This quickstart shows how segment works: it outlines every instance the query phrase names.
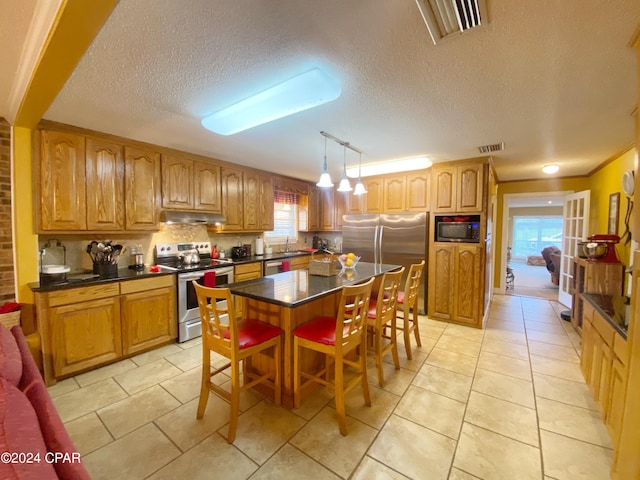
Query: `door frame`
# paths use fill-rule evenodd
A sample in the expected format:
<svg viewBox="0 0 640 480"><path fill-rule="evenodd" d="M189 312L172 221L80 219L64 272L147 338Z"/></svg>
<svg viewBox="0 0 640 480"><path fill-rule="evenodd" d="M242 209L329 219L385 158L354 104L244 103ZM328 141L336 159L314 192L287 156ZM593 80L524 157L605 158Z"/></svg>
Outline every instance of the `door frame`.
<svg viewBox="0 0 640 480"><path fill-rule="evenodd" d="M512 200L527 198L563 197L576 192L573 190L565 191L532 192L522 193L504 194L503 197L501 243L501 253L499 261L499 272L506 272L509 222L509 212ZM500 294L504 295L506 291L506 276L501 273L498 287L494 289L494 294Z"/></svg>

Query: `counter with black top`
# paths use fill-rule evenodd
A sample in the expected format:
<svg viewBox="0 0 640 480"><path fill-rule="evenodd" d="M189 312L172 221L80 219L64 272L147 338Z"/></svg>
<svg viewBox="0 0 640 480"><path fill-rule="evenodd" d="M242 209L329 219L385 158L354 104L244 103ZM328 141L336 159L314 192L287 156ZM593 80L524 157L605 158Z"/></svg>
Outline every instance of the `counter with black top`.
<svg viewBox="0 0 640 480"><path fill-rule="evenodd" d="M254 318L280 327L283 331L282 378L282 404L290 409L293 405L293 331L299 326L318 316L335 316L337 312L341 293L343 287L368 281L371 277L381 277L385 272L400 268L398 265L376 264L360 262L355 269L342 271L336 270L336 275L328 277L310 274L306 269L290 271L235 283L228 286L234 295L242 300L242 310L244 318ZM301 364L304 371L311 371L324 364L322 358L315 352L306 350L301 353ZM246 367L258 373L262 373L272 369L273 358L264 356L248 360ZM261 393L272 397L274 392L255 386ZM301 392L303 397L309 394L311 390Z"/></svg>
<svg viewBox="0 0 640 480"><path fill-rule="evenodd" d="M629 297L620 295L608 295L593 293L584 293L583 291L582 295L585 300L589 302L604 319L626 340L628 333L628 323L630 319L630 301Z"/></svg>
<svg viewBox="0 0 640 480"><path fill-rule="evenodd" d="M72 273L68 274L66 282L47 285L42 285L38 282L33 282L28 284L29 288L34 292L38 292L42 293L73 288L111 283L113 282L155 277L175 274L175 272L167 270L162 270L158 272L151 272L147 266L145 269L138 271L127 268L119 268L116 274L105 276L94 276L91 271Z"/></svg>

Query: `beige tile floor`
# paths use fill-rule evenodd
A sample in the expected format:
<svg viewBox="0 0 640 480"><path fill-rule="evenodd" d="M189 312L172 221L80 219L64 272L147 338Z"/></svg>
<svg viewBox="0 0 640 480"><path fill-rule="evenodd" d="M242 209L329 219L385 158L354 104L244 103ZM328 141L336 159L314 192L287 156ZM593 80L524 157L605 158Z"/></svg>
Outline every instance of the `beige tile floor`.
<svg viewBox="0 0 640 480"><path fill-rule="evenodd" d="M326 389L319 390L296 410L275 407L272 402L251 391L243 395L237 437L233 446L226 443L228 404L212 394L203 420L195 420L200 372L200 340L171 345L60 382L49 391L93 479L342 479L545 479L608 479L613 454L611 443L579 368L579 338L568 323L558 319L562 306L552 301L510 295L493 297L487 328L483 331L421 318L422 348L413 345L413 360L408 361L400 344L401 370L395 371L390 358L385 358L386 387L379 388L372 358L369 373L373 407L365 407L358 388L347 397L348 437L339 435L332 396Z"/></svg>

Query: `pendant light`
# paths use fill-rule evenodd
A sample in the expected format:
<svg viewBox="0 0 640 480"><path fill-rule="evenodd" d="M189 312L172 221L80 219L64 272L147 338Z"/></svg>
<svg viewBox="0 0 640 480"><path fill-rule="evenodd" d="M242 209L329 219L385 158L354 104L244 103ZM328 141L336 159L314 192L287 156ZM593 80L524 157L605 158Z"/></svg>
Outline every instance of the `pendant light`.
<svg viewBox="0 0 640 480"><path fill-rule="evenodd" d="M362 154L360 152L359 162L358 177L358 181L355 187L354 191L354 195L361 195L367 193L367 191L363 183L362 184L361 173L361 158Z"/></svg>
<svg viewBox="0 0 640 480"><path fill-rule="evenodd" d="M343 144L344 153L343 174L338 188L337 191L342 192L347 192L352 190L350 183L346 174L346 151L347 143Z"/></svg>
<svg viewBox="0 0 640 480"><path fill-rule="evenodd" d="M316 185L322 188L330 188L334 186L334 185L328 172L327 161L327 138L325 135L325 146L324 159L323 172L321 175L319 180Z"/></svg>

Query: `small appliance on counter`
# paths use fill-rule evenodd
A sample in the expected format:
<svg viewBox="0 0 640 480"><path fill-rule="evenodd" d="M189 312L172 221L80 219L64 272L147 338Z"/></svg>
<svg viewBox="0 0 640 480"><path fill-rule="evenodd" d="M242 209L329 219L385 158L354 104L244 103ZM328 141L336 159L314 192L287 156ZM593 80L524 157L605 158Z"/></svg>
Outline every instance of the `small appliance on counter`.
<svg viewBox="0 0 640 480"><path fill-rule="evenodd" d="M131 262L128 268L133 270L138 271L144 270L145 267L144 262L144 254L143 250L142 245L137 245L131 248L130 255L130 260Z"/></svg>
<svg viewBox="0 0 640 480"><path fill-rule="evenodd" d="M588 242L582 246L586 257L593 262L612 263L620 263L616 252L615 245L620 242L620 237L616 235L602 234L595 234L588 237Z"/></svg>
<svg viewBox="0 0 640 480"><path fill-rule="evenodd" d="M42 249L39 252L40 274L40 285L54 285L68 283L67 274L70 270L70 267L66 265L66 248L58 239L53 239L46 242ZM57 263L48 263L53 261ZM55 245L51 243L55 241Z"/></svg>
<svg viewBox="0 0 640 480"><path fill-rule="evenodd" d="M245 247L241 245L239 246L235 246L231 248L231 255L232 259L236 260L243 259L247 257L247 253Z"/></svg>

